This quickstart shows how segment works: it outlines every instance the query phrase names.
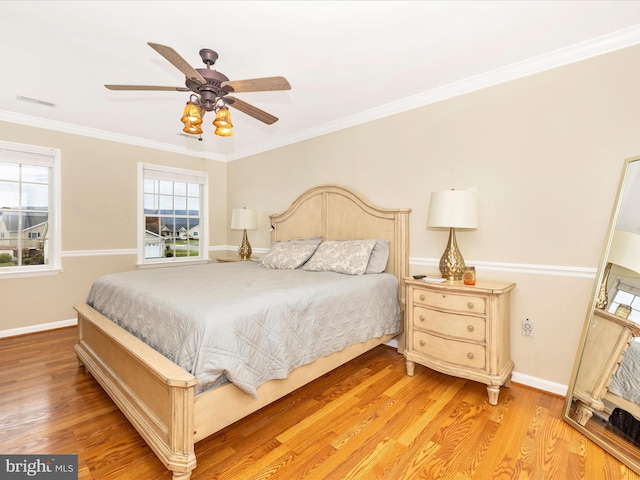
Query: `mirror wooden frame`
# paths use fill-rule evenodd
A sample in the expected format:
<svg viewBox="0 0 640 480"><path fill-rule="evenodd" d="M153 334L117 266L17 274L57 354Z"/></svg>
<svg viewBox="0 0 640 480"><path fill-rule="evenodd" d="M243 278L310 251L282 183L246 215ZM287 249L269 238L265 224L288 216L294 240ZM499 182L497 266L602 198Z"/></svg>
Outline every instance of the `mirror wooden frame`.
<svg viewBox="0 0 640 480"><path fill-rule="evenodd" d="M601 309L601 284L606 280L608 273L607 265L614 232L627 188L632 166L640 169L640 156L625 160L601 258L595 281L591 303L588 309L580 341L564 406L563 419L588 438L640 475L640 448L608 429L598 412L611 380L631 337L639 335L638 325L609 313ZM602 352L595 364L593 359L596 352L593 339L596 329L610 328L611 332L608 342L608 348L600 349L602 340L608 333L598 330L598 352ZM587 373L580 376L580 367L586 365L598 368L587 368ZM586 383L589 388L583 388Z"/></svg>

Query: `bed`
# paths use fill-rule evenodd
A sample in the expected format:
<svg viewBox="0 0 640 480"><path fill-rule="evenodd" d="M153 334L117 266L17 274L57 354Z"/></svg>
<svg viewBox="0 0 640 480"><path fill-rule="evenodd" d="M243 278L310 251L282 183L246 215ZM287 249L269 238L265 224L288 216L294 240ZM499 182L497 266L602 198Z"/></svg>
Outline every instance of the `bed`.
<svg viewBox="0 0 640 480"><path fill-rule="evenodd" d="M606 393L603 398L604 410L607 415L611 414L616 408L621 409L633 415L636 419L640 420L640 337L635 337L629 344L624 353L618 367L612 377Z"/></svg>
<svg viewBox="0 0 640 480"><path fill-rule="evenodd" d="M634 338L625 352L622 358L620 365L613 376L610 384L608 388L609 392L637 405L640 405L640 338Z"/></svg>
<svg viewBox="0 0 640 480"><path fill-rule="evenodd" d="M74 348L79 361L96 379L166 467L172 472L174 480L187 480L196 466L195 443L291 392L376 346L397 336L399 351L403 350L404 340L402 331L377 335L318 358L294 369L284 378L275 378L262 383L253 390L249 387L239 387L229 381L210 388L201 385L200 379L150 346L87 303L75 305L78 316L78 340ZM381 239L388 241L389 254L384 273L394 275L400 311L404 304L402 280L408 273L408 223L409 209L393 209L376 207L349 189L335 185L323 185L309 189L299 196L285 212L271 216L273 242L283 242L293 239L319 237L324 241L340 240ZM212 268L247 269L258 268L253 265L218 264Z"/></svg>

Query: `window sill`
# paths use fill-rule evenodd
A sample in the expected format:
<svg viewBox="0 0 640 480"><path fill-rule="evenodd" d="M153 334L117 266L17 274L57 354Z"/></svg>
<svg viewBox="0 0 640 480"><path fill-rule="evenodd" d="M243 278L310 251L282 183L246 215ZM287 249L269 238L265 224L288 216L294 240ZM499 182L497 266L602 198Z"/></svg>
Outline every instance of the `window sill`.
<svg viewBox="0 0 640 480"><path fill-rule="evenodd" d="M178 266L195 265L211 263L209 259L202 259L198 259L190 260L184 260L162 261L142 263L138 262L137 267L141 269L154 268L164 268Z"/></svg>
<svg viewBox="0 0 640 480"><path fill-rule="evenodd" d="M62 268L54 268L40 269L36 268L30 269L5 271L4 269L0 270L0 279L17 278L38 277L47 276L51 276L56 275L62 272ZM9 269L12 267L7 267L5 268Z"/></svg>

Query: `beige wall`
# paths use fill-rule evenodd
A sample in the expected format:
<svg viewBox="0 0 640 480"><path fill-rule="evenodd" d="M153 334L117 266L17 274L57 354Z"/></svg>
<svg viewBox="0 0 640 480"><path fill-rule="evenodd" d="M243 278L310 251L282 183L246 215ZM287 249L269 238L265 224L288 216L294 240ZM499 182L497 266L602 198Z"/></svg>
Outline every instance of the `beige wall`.
<svg viewBox="0 0 640 480"><path fill-rule="evenodd" d="M137 259L135 254L112 255L114 250L136 251L137 245L137 163L145 162L209 172L210 196L210 245L226 245L226 174L227 164L199 158L21 125L0 122L0 140L61 149L62 273L52 276L11 279L0 279L0 331L18 329L29 326L64 321L75 318L72 306L85 299L92 280L104 273L134 269ZM107 255L97 255L96 250L104 250Z"/></svg>
<svg viewBox="0 0 640 480"><path fill-rule="evenodd" d="M459 232L456 238L468 264L478 264L478 277L515 281L518 285L512 295L512 355L517 373L567 385L595 279L582 278L566 267L597 267L612 208L624 159L640 154L640 47L634 47L504 84L230 163L228 170L229 207L243 205L260 209L262 216L261 230L251 233L253 247L268 247L269 241L267 214L284 210L293 198L306 188L320 183L338 183L352 188L383 207L412 207L410 251L413 272L432 271L428 259L438 259L444 250L447 233L425 229L430 192L445 189L475 187L479 190L480 214L478 231ZM523 338L520 325L524 317L536 321L536 338ZM544 265L551 268L553 275L542 274Z"/></svg>
<svg viewBox="0 0 640 480"><path fill-rule="evenodd" d="M430 192L444 189L477 187L480 201L480 224L477 231L459 232L458 241L467 262L478 265L478 277L515 281L518 285L512 295L512 354L518 374L567 385L594 279L579 277L570 267L597 267L624 158L640 154L640 93L640 47L635 47L459 97L226 164L90 138L0 122L0 139L62 149L63 273L52 277L0 280L0 331L73 318L72 304L83 301L93 278L103 273L134 268L135 255L68 255L91 250L136 249L136 163L142 161L209 171L211 187L211 246L240 243L239 232L227 230L226 212L242 205L260 210L260 230L249 233L253 248L266 249L269 245L268 214L281 212L306 188L326 182L349 186L382 207L412 207L410 252L413 272L434 271L433 263L444 251L446 232L425 230ZM522 317L536 321L536 337L532 339L519 335ZM555 274L543 274L545 265Z"/></svg>

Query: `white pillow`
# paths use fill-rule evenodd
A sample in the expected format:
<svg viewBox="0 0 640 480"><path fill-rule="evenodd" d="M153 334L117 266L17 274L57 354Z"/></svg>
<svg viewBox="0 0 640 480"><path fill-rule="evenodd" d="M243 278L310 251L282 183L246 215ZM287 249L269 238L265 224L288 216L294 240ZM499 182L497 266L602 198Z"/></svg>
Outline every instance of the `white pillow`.
<svg viewBox="0 0 640 480"><path fill-rule="evenodd" d="M298 268L302 265L312 256L318 245L310 244L301 244L286 242L281 242L274 245L266 255L260 259L260 264L268 268L277 269L294 269Z"/></svg>
<svg viewBox="0 0 640 480"><path fill-rule="evenodd" d="M303 270L314 271L329 271L353 275L361 275L365 273L372 251L376 243L375 239L368 240L359 240L327 241L320 244L311 258L302 268Z"/></svg>

